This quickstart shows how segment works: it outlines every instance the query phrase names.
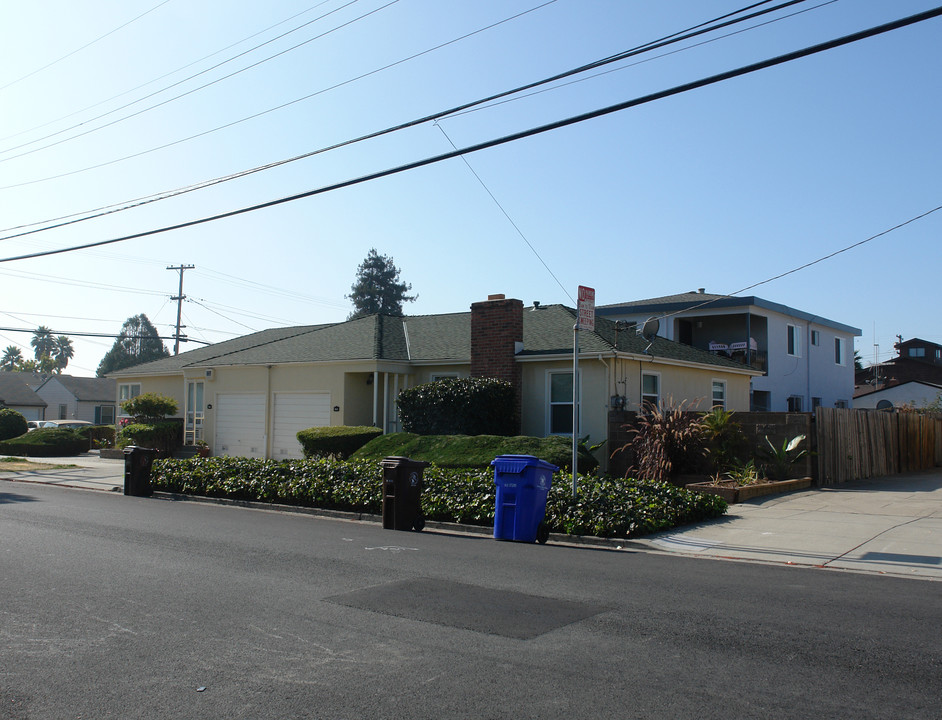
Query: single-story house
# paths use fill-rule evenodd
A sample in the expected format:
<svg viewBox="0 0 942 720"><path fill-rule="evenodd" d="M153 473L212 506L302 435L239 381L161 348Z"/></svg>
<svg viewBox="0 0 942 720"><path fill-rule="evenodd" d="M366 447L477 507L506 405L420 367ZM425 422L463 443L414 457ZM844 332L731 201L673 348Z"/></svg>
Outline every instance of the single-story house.
<svg viewBox="0 0 942 720"><path fill-rule="evenodd" d="M43 420L47 404L34 390L32 386L40 383L39 376L32 373L20 372L0 371L0 408L12 409L20 413L28 420Z"/></svg>
<svg viewBox="0 0 942 720"><path fill-rule="evenodd" d="M114 378L78 377L67 375L51 375L36 389L36 393L44 400L47 406L46 415L43 419L50 420L81 420L99 424L113 424L115 420L115 410L116 384Z"/></svg>
<svg viewBox="0 0 942 720"><path fill-rule="evenodd" d="M144 392L154 392L177 399L186 445L205 439L214 454L283 459L302 456L296 433L306 427L334 425L374 425L388 432L400 430L395 402L400 389L448 377L497 377L510 381L517 391L521 435L572 435L573 330L577 312L562 305L524 307L521 301L494 295L463 313L398 317L373 315L340 323L271 329L111 373L117 384L117 403ZM642 403L689 402L703 410L719 404L729 410L749 410L750 378L762 372L722 356L659 337L645 338L599 316L594 332L579 331L580 436L589 435L593 444L607 438L609 410L638 409Z"/></svg>
<svg viewBox="0 0 942 720"><path fill-rule="evenodd" d="M942 384L933 383L922 381L909 381L898 384L887 386L875 391L856 396L854 402L855 408L889 409L903 407L922 408L937 402L942 395Z"/></svg>

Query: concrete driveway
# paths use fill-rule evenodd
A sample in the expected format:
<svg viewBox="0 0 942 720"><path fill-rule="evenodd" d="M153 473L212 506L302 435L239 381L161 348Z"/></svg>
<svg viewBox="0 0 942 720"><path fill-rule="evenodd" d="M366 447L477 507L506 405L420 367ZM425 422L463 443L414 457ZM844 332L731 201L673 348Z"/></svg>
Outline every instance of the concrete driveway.
<svg viewBox="0 0 942 720"><path fill-rule="evenodd" d="M830 569L849 570L935 580L942 579L942 468L929 471L863 480L832 488L815 489L779 496L769 496L730 506L728 514L721 518L648 537L641 542L650 549L693 556L754 561Z"/></svg>
<svg viewBox="0 0 942 720"><path fill-rule="evenodd" d="M930 471L858 481L833 488L814 489L778 496L769 496L730 506L729 513L721 518L634 540L596 540L589 543L706 558L759 562L881 574L942 581L942 467ZM41 483L73 488L123 492L124 460L101 459L97 454L89 453L76 457L42 459L43 463L72 465L76 467L13 473L0 471L0 480ZM566 542L566 536L553 535L550 542Z"/></svg>

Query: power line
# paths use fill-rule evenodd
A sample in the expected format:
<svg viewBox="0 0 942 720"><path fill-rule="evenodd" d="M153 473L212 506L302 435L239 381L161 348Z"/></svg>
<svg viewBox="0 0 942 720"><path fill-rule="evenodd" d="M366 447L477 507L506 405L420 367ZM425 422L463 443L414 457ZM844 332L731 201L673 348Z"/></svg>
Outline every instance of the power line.
<svg viewBox="0 0 942 720"><path fill-rule="evenodd" d="M89 47L138 20L168 3L171 0L165 0L156 6L119 26L101 36L57 59L27 74L0 87L0 92L61 62Z"/></svg>
<svg viewBox="0 0 942 720"><path fill-rule="evenodd" d="M386 4L349 21L341 24L316 36L245 67L175 96L107 123L52 143L1 159L0 163L29 155L93 133L165 105L228 79L260 65L352 24L399 2L399 0L389 0ZM81 123L75 126L29 142L0 151L0 154L7 153L50 138L86 124ZM351 0L346 4L326 15L328 15L353 4L360 0ZM108 116L115 110L91 119L89 122ZM172 88L187 81L188 78L170 86ZM146 97L150 97L164 91L160 90ZM128 107L140 101L136 101L122 107Z"/></svg>
<svg viewBox="0 0 942 720"><path fill-rule="evenodd" d="M423 167L471 153L499 146L610 114L738 77L806 57L937 17L942 15L942 6L927 11L805 48L640 97L456 150L304 192L198 219L110 239L64 248L4 258L0 258L0 262L8 262L71 252L164 233L211 222L307 198Z"/></svg>
<svg viewBox="0 0 942 720"><path fill-rule="evenodd" d="M96 333L80 331L50 330L50 334L55 335L61 335L83 337L141 339L151 339L170 340L175 336L144 335L133 335L109 333ZM19 332L32 334L36 332L36 328L22 328L0 327L0 331L11 332ZM183 342L195 342L206 345L213 344L206 341L196 340L192 338L185 338Z"/></svg>
<svg viewBox="0 0 942 720"><path fill-rule="evenodd" d="M471 108L503 98L645 52L688 39L707 32L751 19L808 0L790 0L777 6L708 28L704 31L705 26L752 9L758 5L768 4L769 0L740 10L613 55L558 74L429 115L296 156L174 190L129 201L125 205L117 204L45 221L9 228L3 231L15 230L49 222L58 224L2 237L0 241L57 228L107 215L201 189L300 160L450 116L456 116ZM543 7L548 3L544 4L510 17L404 59L289 103L217 128L221 129L314 96L397 65L492 28ZM214 131L201 134L154 149L158 150ZM92 213L86 217L70 220L74 215ZM0 189L9 189L18 185L11 185Z"/></svg>
<svg viewBox="0 0 942 720"><path fill-rule="evenodd" d="M311 11L330 1L323 0L317 4L276 23L262 30L256 32L238 41L171 71L117 94L93 104L46 122L40 125L2 137L0 141L4 141L25 134L30 133L87 111L164 79L237 46L247 41ZM260 45L251 49L258 49Z"/></svg>
<svg viewBox="0 0 942 720"><path fill-rule="evenodd" d="M146 150L68 172L24 182L0 187L0 191L57 179L104 167L158 151L202 137L269 114L366 78L446 47L536 11L558 1L548 0L539 5L399 60L290 101L201 132L158 146ZM425 118L411 123L390 128L309 153L254 168L182 188L180 191L170 191L173 195L198 189L298 160L317 154L400 130L429 120ZM156 200L164 198L149 195ZM136 202L147 198L139 198Z"/></svg>

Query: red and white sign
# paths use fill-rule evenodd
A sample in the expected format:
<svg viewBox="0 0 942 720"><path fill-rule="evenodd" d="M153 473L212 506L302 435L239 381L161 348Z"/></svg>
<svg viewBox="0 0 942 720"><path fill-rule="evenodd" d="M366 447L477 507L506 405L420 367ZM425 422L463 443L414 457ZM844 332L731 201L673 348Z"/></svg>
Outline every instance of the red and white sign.
<svg viewBox="0 0 942 720"><path fill-rule="evenodd" d="M578 315L577 326L579 330L591 331L595 331L595 289L583 286L578 286Z"/></svg>

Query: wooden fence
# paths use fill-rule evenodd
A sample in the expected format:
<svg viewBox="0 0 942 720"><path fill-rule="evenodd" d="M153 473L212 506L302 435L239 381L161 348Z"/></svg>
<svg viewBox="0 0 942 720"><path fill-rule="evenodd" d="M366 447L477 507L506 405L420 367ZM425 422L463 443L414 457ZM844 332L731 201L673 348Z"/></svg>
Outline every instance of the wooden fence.
<svg viewBox="0 0 942 720"><path fill-rule="evenodd" d="M817 484L831 486L858 479L906 473L942 465L942 414L932 414L851 409L817 408L815 421L816 433Z"/></svg>

